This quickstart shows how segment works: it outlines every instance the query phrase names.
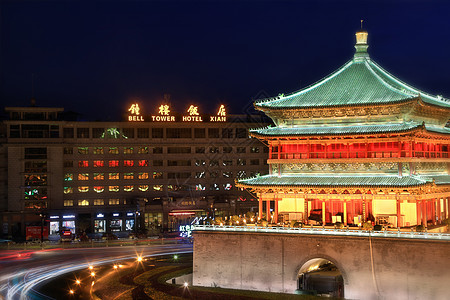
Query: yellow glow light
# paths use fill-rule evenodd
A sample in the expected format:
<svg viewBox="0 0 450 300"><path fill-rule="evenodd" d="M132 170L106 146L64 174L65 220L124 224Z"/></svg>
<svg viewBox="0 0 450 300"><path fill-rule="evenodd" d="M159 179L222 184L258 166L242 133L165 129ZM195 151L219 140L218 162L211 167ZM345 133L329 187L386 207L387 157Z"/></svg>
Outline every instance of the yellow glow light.
<svg viewBox="0 0 450 300"><path fill-rule="evenodd" d="M138 262L142 262L143 258L140 256L138 256L137 259Z"/></svg>
<svg viewBox="0 0 450 300"><path fill-rule="evenodd" d="M71 294L74 294L74 291L73 290L69 290L70 295Z"/></svg>
<svg viewBox="0 0 450 300"><path fill-rule="evenodd" d="M113 268L116 269L119 267L116 265L114 265Z"/></svg>
<svg viewBox="0 0 450 300"><path fill-rule="evenodd" d="M90 274L93 278L95 276L95 272L91 272Z"/></svg>
<svg viewBox="0 0 450 300"><path fill-rule="evenodd" d="M80 285L81 283L81 281L77 279L76 282L76 284Z"/></svg>
<svg viewBox="0 0 450 300"><path fill-rule="evenodd" d="M93 266L91 264L89 267L89 270L93 270Z"/></svg>

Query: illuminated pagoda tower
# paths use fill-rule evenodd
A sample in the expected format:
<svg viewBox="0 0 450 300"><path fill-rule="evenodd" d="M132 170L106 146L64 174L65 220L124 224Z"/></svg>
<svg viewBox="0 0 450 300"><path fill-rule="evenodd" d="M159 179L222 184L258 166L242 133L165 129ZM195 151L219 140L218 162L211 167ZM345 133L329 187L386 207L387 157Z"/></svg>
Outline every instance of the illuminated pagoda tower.
<svg viewBox="0 0 450 300"><path fill-rule="evenodd" d="M419 225L437 224L449 216L450 176L450 128L446 127L450 114L450 101L440 96L434 96L421 91L399 80L384 70L368 56L367 31L358 31L356 35L356 52L353 58L332 74L316 83L290 95L281 94L277 97L258 100L253 104L273 120L274 126L251 130L251 135L267 143L269 147L269 174L238 181L238 186L255 191L259 198L259 217L263 218L263 210L268 213L267 220L273 222L298 220L305 223L312 222L307 218L313 215L322 224L339 222L358 225L368 220L400 227Z"/></svg>

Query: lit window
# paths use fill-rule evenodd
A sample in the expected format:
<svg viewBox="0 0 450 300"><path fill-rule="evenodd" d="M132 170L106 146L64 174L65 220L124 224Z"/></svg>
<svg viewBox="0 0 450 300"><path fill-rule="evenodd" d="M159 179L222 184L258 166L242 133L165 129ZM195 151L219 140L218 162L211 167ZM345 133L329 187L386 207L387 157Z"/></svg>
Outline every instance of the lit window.
<svg viewBox="0 0 450 300"><path fill-rule="evenodd" d="M179 185L167 185L168 192L169 191L176 191L181 190L181 186Z"/></svg>
<svg viewBox="0 0 450 300"><path fill-rule="evenodd" d="M159 179L163 178L163 173L161 172L153 172L153 179Z"/></svg>
<svg viewBox="0 0 450 300"><path fill-rule="evenodd" d="M109 192L119 192L120 191L119 186L109 186Z"/></svg>
<svg viewBox="0 0 450 300"><path fill-rule="evenodd" d="M138 164L140 167L147 166L148 166L148 160L140 160L139 159Z"/></svg>
<svg viewBox="0 0 450 300"><path fill-rule="evenodd" d="M231 190L232 189L232 185L229 183L225 184L223 184L224 191L225 190Z"/></svg>
<svg viewBox="0 0 450 300"><path fill-rule="evenodd" d="M73 174L71 173L66 173L64 177L64 181L73 181Z"/></svg>
<svg viewBox="0 0 450 300"><path fill-rule="evenodd" d="M223 173L223 177L227 178L231 178L232 176L232 172L223 172L222 175Z"/></svg>
<svg viewBox="0 0 450 300"><path fill-rule="evenodd" d="M64 187L64 194L69 194L73 193L73 188L71 187Z"/></svg>
<svg viewBox="0 0 450 300"><path fill-rule="evenodd" d="M219 153L219 148L217 147L210 147L210 153Z"/></svg>
<svg viewBox="0 0 450 300"><path fill-rule="evenodd" d="M93 179L96 180L104 180L104 173L94 173L93 175Z"/></svg>
<svg viewBox="0 0 450 300"><path fill-rule="evenodd" d="M93 166L96 167L104 167L104 161L102 160L94 160L93 162Z"/></svg>
<svg viewBox="0 0 450 300"><path fill-rule="evenodd" d="M149 187L148 185L139 185L138 189L141 191L145 192L146 191L150 188Z"/></svg>
<svg viewBox="0 0 450 300"><path fill-rule="evenodd" d="M103 147L94 147L93 150L93 154L104 154L104 152ZM95 203L94 204L95 206Z"/></svg>
<svg viewBox="0 0 450 300"><path fill-rule="evenodd" d="M197 184L196 186L196 190L198 191L202 191L206 189L206 186L205 186L201 184Z"/></svg>
<svg viewBox="0 0 450 300"><path fill-rule="evenodd" d="M100 193L104 192L105 189L104 186L94 186L93 188L96 193Z"/></svg>
<svg viewBox="0 0 450 300"><path fill-rule="evenodd" d="M119 205L120 203L120 199L109 199L109 205Z"/></svg>
<svg viewBox="0 0 450 300"><path fill-rule="evenodd" d="M119 173L109 173L109 180L118 180L119 178Z"/></svg>
<svg viewBox="0 0 450 300"><path fill-rule="evenodd" d="M259 147L251 147L250 149L250 153L259 153L260 151Z"/></svg>
<svg viewBox="0 0 450 300"><path fill-rule="evenodd" d="M147 179L149 178L149 174L147 173L138 173L138 179Z"/></svg>
<svg viewBox="0 0 450 300"><path fill-rule="evenodd" d="M220 190L219 185L217 184L212 184L214 185L210 185L210 190Z"/></svg>
<svg viewBox="0 0 450 300"><path fill-rule="evenodd" d="M79 185L78 190L80 193L84 193L89 191L89 187L87 186L80 186Z"/></svg>
<svg viewBox="0 0 450 300"><path fill-rule="evenodd" d="M124 166L131 167L134 165L134 161L132 160L124 160Z"/></svg>
<svg viewBox="0 0 450 300"><path fill-rule="evenodd" d="M109 163L109 167L118 167L119 165L119 161L117 160L110 160Z"/></svg>
<svg viewBox="0 0 450 300"><path fill-rule="evenodd" d="M148 147L139 147L138 149L138 153L141 154L148 154L149 152L149 151Z"/></svg>
<svg viewBox="0 0 450 300"><path fill-rule="evenodd" d="M82 173L78 174L78 180L80 181L89 180L89 173Z"/></svg>
<svg viewBox="0 0 450 300"><path fill-rule="evenodd" d="M163 191L163 185L153 185L153 190L156 191Z"/></svg>
<svg viewBox="0 0 450 300"><path fill-rule="evenodd" d="M104 200L102 199L95 199L93 204L96 205L104 205Z"/></svg>
<svg viewBox="0 0 450 300"><path fill-rule="evenodd" d="M84 168L82 167L88 167L89 165L88 161L78 161L78 167Z"/></svg>
<svg viewBox="0 0 450 300"><path fill-rule="evenodd" d="M201 172L196 172L195 178L205 178L205 172L203 171Z"/></svg>
<svg viewBox="0 0 450 300"><path fill-rule="evenodd" d="M87 200L78 200L78 206L89 206L89 201Z"/></svg>
<svg viewBox="0 0 450 300"><path fill-rule="evenodd" d="M134 186L132 185L128 185L124 186L124 191L126 192L130 192L134 190Z"/></svg>
<svg viewBox="0 0 450 300"><path fill-rule="evenodd" d="M206 165L206 161L204 160L196 160L195 163L196 166L205 166Z"/></svg>
<svg viewBox="0 0 450 300"><path fill-rule="evenodd" d="M124 179L134 179L134 173L124 173L123 178Z"/></svg>
<svg viewBox="0 0 450 300"><path fill-rule="evenodd" d="M64 200L64 205L65 207L69 206L73 206L74 205L74 201L72 200Z"/></svg>
<svg viewBox="0 0 450 300"><path fill-rule="evenodd" d="M108 153L111 154L119 154L119 150L118 147L110 147Z"/></svg>
<svg viewBox="0 0 450 300"><path fill-rule="evenodd" d="M223 166L232 166L232 160L223 160Z"/></svg>
<svg viewBox="0 0 450 300"><path fill-rule="evenodd" d="M246 160L244 159L238 159L237 162L238 165L241 166L245 166L246 164Z"/></svg>
<svg viewBox="0 0 450 300"><path fill-rule="evenodd" d="M78 154L84 154L82 155L89 154L88 147L78 147Z"/></svg>
<svg viewBox="0 0 450 300"><path fill-rule="evenodd" d="M124 154L133 154L133 148L131 147L124 147Z"/></svg>
<svg viewBox="0 0 450 300"><path fill-rule="evenodd" d="M218 166L219 165L218 160L210 160L210 162L209 166Z"/></svg>
<svg viewBox="0 0 450 300"><path fill-rule="evenodd" d="M246 172L244 171L238 171L237 173L237 177L240 178L245 178L246 176Z"/></svg>

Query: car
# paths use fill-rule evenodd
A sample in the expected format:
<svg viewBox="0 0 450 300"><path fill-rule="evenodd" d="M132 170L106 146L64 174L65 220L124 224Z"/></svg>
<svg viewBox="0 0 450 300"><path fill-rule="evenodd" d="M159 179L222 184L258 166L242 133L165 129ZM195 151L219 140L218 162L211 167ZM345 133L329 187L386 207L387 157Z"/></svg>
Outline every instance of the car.
<svg viewBox="0 0 450 300"><path fill-rule="evenodd" d="M111 233L103 233L102 238L102 240L117 240L118 238L115 234Z"/></svg>

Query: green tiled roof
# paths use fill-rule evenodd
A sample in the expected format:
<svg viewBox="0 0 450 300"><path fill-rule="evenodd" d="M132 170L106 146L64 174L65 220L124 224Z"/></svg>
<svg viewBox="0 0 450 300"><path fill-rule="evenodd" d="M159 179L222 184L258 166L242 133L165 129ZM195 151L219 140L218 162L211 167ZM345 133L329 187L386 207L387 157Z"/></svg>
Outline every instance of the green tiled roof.
<svg viewBox="0 0 450 300"><path fill-rule="evenodd" d="M424 176L425 179L429 181L433 181L434 178L435 184L439 185L444 184L450 184L450 175L432 175L430 176Z"/></svg>
<svg viewBox="0 0 450 300"><path fill-rule="evenodd" d="M385 123L368 125L364 124L359 125L323 126L312 126L294 127L290 128L286 127L270 127L259 129L254 129L250 131L256 135L267 136L285 136L308 135L312 135L329 134L333 135L350 134L382 133L388 133L407 131L421 126L421 124L414 122L406 122L402 123ZM449 129L446 133L450 133Z"/></svg>
<svg viewBox="0 0 450 300"><path fill-rule="evenodd" d="M381 186L388 187L386 186L399 187L416 186L426 184L427 180L417 177L411 177L407 176L403 177L395 176L382 176L378 175L370 176L349 176L343 175L337 176L333 174L329 174L322 176L284 176L280 177L271 175L267 175L241 180L238 183L247 187L252 186L294 186L298 187L303 186L307 187L310 186L359 186Z"/></svg>
<svg viewBox="0 0 450 300"><path fill-rule="evenodd" d="M425 125L426 130L435 132L439 133L450 134L450 128L446 127L442 127L433 125Z"/></svg>
<svg viewBox="0 0 450 300"><path fill-rule="evenodd" d="M347 63L335 72L327 77L312 85L290 95L282 95L273 98L257 100L254 105L263 108L279 109L294 108L307 108L332 106L353 105L382 104L406 101L419 96L419 94L423 101L435 105L450 108L450 100L437 96L429 95L402 82L384 70L375 63L368 56L361 59L355 59Z"/></svg>

